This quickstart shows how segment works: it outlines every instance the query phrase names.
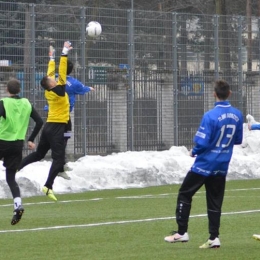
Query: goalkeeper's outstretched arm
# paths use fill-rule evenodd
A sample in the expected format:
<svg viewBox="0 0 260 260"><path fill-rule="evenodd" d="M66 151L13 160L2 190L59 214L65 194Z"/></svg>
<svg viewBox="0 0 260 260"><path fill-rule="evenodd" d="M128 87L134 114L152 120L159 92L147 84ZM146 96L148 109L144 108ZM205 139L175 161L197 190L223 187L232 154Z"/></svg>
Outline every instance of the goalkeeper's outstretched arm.
<svg viewBox="0 0 260 260"><path fill-rule="evenodd" d="M64 44L60 60L59 68L58 83L56 84L60 85L64 85L66 84L67 68L67 57L68 53L72 48L71 43L68 41L67 40Z"/></svg>

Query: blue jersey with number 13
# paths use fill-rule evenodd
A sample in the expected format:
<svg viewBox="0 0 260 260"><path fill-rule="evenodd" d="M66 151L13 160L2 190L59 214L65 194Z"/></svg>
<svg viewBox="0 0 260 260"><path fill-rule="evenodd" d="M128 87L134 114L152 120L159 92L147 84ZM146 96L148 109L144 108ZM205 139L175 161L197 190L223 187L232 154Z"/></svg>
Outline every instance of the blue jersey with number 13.
<svg viewBox="0 0 260 260"><path fill-rule="evenodd" d="M195 135L194 140L195 144L196 144L192 150L192 154L196 156L195 162L191 168L191 171L202 175L207 176L215 174L226 175L228 170L229 165L233 151L233 146L242 143L243 135L243 117L241 112L237 109L231 106L228 101L215 102L215 107L211 110L205 113L203 117L199 128Z"/></svg>

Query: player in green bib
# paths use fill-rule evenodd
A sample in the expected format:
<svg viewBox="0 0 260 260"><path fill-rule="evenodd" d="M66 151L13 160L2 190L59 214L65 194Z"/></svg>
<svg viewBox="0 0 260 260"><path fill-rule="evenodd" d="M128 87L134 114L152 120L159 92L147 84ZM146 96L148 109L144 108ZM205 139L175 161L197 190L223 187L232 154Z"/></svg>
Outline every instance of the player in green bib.
<svg viewBox="0 0 260 260"><path fill-rule="evenodd" d="M13 79L7 82L7 88L8 96L0 100L0 157L3 161L3 164L6 168L6 180L12 194L14 201L14 209L11 224L13 225L17 224L20 220L24 211L19 186L15 179L16 173L22 160L22 154L23 146L27 131L30 119L31 118L35 121L35 125L33 131L28 139L28 149L34 149L35 145L33 142L36 136L39 132L43 124L43 121L28 99L19 97L20 87L20 81Z"/></svg>

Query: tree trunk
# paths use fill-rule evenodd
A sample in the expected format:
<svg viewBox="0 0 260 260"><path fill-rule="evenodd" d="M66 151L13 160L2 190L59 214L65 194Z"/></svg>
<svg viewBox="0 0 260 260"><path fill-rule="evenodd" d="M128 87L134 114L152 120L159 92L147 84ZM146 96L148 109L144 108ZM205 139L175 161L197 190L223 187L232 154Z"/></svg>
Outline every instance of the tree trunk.
<svg viewBox="0 0 260 260"><path fill-rule="evenodd" d="M219 61L220 69L224 71L228 71L231 68L229 44L229 37L227 19L226 14L227 16L226 7L226 1L224 0L215 0L216 8L216 14L220 15L219 20Z"/></svg>

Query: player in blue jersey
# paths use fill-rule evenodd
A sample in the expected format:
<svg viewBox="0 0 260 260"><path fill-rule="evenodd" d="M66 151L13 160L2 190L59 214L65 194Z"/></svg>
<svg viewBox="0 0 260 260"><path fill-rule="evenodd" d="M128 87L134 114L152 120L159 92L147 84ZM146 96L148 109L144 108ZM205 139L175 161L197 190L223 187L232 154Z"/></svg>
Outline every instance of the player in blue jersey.
<svg viewBox="0 0 260 260"><path fill-rule="evenodd" d="M68 75L72 74L71 73L73 69L73 63L69 60L68 59L67 72L67 78L66 87L66 91L69 97L70 108L70 112L72 112L75 105L76 99L76 95L84 95L84 94L94 90L94 88L92 87L86 86L81 82L75 78Z"/></svg>
<svg viewBox="0 0 260 260"><path fill-rule="evenodd" d="M190 156L195 157L195 161L191 168L188 172L179 190L176 209L176 221L178 226L178 230L169 236L165 237L164 240L171 243L180 242L189 242L188 228L188 224L193 194L194 195L204 184L206 191L207 210L209 225L209 230L210 238L199 248L213 248L220 247L219 232L222 205L224 196L226 177L234 146L242 143L243 135L243 117L241 112L232 106L227 100L231 93L230 87L228 83L222 80L215 81L214 95L216 99L215 107L204 114L200 125L195 135L194 140L195 145L190 152Z"/></svg>
<svg viewBox="0 0 260 260"><path fill-rule="evenodd" d="M72 62L68 59L67 66L67 78L65 90L69 97L70 111L71 112L73 111L75 104L77 95L84 95L84 94L94 90L94 88L89 86L86 86L81 82L75 78L71 76L70 75L72 71L74 66ZM70 137L71 139L71 133L72 129L71 120L67 125L66 132L64 133L64 137L65 147L67 146L67 142ZM58 176L68 180L72 179L68 176L68 175L63 167L58 175ZM45 111L48 111L48 107L47 104L44 108Z"/></svg>

